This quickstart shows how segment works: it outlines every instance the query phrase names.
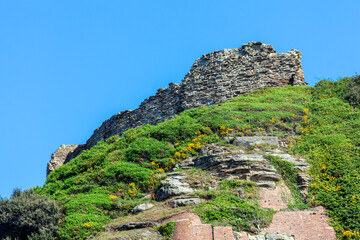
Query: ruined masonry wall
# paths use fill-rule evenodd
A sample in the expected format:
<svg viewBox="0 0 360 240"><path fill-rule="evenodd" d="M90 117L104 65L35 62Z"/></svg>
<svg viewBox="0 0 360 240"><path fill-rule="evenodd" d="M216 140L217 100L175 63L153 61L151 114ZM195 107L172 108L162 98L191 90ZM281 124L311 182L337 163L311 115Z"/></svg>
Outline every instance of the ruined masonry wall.
<svg viewBox="0 0 360 240"><path fill-rule="evenodd" d="M100 127L95 130L93 134L85 144L80 145L75 149L71 149L65 159L60 159L57 166L52 159L48 165L48 172L50 172L49 166L51 166L52 170L73 158L83 150L92 147L99 141L104 140L116 134L120 135L128 129L140 126L146 124L155 124L166 120L185 110L193 108L221 103L240 95L246 93L265 87L279 87L287 85L306 85L301 63L301 53L296 50L291 50L290 52L277 54L271 45L267 45L260 42L252 42L243 45L239 48L222 50L207 54L196 60L192 67L180 84L170 83L168 88L160 88L155 95L143 101L137 109L120 112L104 122Z"/></svg>

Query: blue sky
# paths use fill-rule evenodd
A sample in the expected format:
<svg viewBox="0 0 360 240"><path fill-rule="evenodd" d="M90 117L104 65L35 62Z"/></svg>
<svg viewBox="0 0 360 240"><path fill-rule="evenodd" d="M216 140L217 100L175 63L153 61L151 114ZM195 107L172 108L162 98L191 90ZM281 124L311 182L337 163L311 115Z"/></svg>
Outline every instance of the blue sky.
<svg viewBox="0 0 360 240"><path fill-rule="evenodd" d="M226 48L236 48L250 41L260 41L273 45L277 52L287 52L294 48L304 53L302 60L306 81L313 85L320 79L335 79L360 73L360 0L296 1L278 1L260 0L256 1L202 0L125 1L115 0L100 1L94 0L30 1L0 0L0 104L1 109L0 128L0 195L8 198L16 186L24 190L45 183L45 170L51 154L62 144L84 143L102 122L119 111L136 108L144 99L155 93L158 88L167 86L169 82L179 83L189 70L193 62L203 54Z"/></svg>

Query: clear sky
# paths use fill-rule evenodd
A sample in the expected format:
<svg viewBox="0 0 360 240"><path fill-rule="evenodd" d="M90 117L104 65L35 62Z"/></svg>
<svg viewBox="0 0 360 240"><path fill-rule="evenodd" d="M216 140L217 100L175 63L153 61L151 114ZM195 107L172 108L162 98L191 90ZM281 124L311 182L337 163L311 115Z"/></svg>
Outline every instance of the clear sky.
<svg viewBox="0 0 360 240"><path fill-rule="evenodd" d="M33 1L0 0L0 134L0 195L8 198L16 186L24 190L31 187L44 185L46 173L46 166L51 154L62 144L84 143L102 122L119 111L136 108L144 99L154 94L159 87L166 87L169 82L179 83L189 70L193 62L203 54L226 48L235 48L251 41L260 41L273 45L277 52L287 52L294 48L304 53L302 60L306 81L313 85L320 79L335 79L360 73L360 0L273 1L267 0L248 1L232 0L173 0L153 1L89 0Z"/></svg>

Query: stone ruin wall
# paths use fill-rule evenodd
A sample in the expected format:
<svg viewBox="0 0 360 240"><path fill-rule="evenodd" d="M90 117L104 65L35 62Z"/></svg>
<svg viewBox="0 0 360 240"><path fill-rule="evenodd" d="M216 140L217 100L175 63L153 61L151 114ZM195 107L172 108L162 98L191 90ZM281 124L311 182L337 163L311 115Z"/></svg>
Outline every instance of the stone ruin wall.
<svg viewBox="0 0 360 240"><path fill-rule="evenodd" d="M296 50L292 50L286 53L277 53L271 45L264 44L260 42L252 42L242 45L242 48L227 49L203 55L200 59L197 59L180 84L170 83L167 88L160 88L155 95L150 97L142 102L138 109L133 110L123 111L113 116L96 129L91 137L83 144L68 148L60 147L52 156L47 169L47 175L56 168L67 162L79 154L82 150L87 149L93 146L99 141L104 140L116 134L120 135L128 129L138 127L145 124L155 124L166 120L185 110L193 108L221 103L240 95L244 93L248 93L261 88L268 87L279 87L287 85L306 85L301 63L301 53ZM62 154L56 154L59 150Z"/></svg>

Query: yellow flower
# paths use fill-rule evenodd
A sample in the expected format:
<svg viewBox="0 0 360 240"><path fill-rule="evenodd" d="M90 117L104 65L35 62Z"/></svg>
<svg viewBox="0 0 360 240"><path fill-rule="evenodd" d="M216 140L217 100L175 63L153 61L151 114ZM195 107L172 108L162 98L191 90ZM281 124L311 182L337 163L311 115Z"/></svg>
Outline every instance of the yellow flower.
<svg viewBox="0 0 360 240"><path fill-rule="evenodd" d="M110 195L109 198L109 200L113 200L117 198L118 198L118 197L114 195Z"/></svg>
<svg viewBox="0 0 360 240"><path fill-rule="evenodd" d="M89 223L85 223L82 225L88 228L92 227L93 226L93 222L87 222Z"/></svg>
<svg viewBox="0 0 360 240"><path fill-rule="evenodd" d="M129 183L129 186L134 187L135 187L135 183L131 182L133 183Z"/></svg>
<svg viewBox="0 0 360 240"><path fill-rule="evenodd" d="M275 121L274 117L273 119L272 117L269 121L270 123L274 123Z"/></svg>

